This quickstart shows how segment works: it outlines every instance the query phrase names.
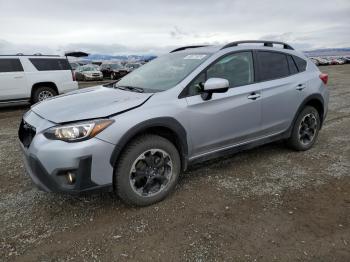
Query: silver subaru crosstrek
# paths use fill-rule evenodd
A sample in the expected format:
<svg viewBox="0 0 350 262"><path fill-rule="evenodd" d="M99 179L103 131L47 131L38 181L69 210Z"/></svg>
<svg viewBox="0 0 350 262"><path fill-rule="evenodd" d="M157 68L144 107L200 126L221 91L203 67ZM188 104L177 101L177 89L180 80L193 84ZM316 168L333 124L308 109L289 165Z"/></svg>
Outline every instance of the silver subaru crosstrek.
<svg viewBox="0 0 350 262"><path fill-rule="evenodd" d="M164 199L174 188L180 173L191 164L282 139L286 140L289 146L296 150L307 150L313 146L327 114L329 92L326 87L328 76L321 73L313 63L286 43L269 41L240 41L221 46L191 46L179 48L148 63L112 84L79 90L34 105L24 116L19 129L19 137L23 151L26 171L38 187L46 191L76 193L93 190L115 191L123 201L133 205L148 205Z"/></svg>

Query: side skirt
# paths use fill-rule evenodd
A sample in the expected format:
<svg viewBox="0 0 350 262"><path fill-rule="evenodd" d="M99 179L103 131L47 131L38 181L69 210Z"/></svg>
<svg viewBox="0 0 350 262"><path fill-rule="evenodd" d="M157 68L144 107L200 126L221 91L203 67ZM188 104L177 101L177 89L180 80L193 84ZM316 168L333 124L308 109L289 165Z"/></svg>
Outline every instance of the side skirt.
<svg viewBox="0 0 350 262"><path fill-rule="evenodd" d="M288 130L282 133L268 137L244 144L235 146L233 146L230 148L225 149L211 153L191 159L189 159L188 164L189 162L189 166L195 164L221 157L234 154L243 151L247 150L273 142L289 138L291 134L291 129L288 129Z"/></svg>

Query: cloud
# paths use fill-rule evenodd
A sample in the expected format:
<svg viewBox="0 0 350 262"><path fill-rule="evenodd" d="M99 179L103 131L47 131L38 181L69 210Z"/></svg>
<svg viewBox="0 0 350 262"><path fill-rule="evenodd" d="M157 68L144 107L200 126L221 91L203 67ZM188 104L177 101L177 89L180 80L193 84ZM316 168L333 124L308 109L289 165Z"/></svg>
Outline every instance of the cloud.
<svg viewBox="0 0 350 262"><path fill-rule="evenodd" d="M0 20L0 36L3 40L0 44L0 52L38 52L61 52L66 49L85 49L92 52L116 54L122 52L128 53L151 52L165 52L175 46L194 44L201 44L224 43L237 40L250 39L277 39L286 41L295 46L309 49L321 47L350 47L350 0L334 0L330 1L308 0L281 1L277 0L248 0L244 1L232 0L189 0L151 0L145 1L127 0L107 0L100 2L89 0L62 0L58 1L36 0L27 1L13 0L0 0L1 15Z"/></svg>

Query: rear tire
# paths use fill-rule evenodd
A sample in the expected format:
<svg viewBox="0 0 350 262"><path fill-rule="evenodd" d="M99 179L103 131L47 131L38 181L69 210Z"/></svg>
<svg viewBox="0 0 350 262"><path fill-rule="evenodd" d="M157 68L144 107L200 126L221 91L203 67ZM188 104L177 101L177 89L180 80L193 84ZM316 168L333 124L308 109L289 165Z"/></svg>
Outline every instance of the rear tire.
<svg viewBox="0 0 350 262"><path fill-rule="evenodd" d="M310 106L306 106L301 112L298 116L294 124L290 138L287 141L288 146L295 150L300 151L304 151L308 150L313 146L317 139L319 130L321 125L320 117L318 111L314 107Z"/></svg>
<svg viewBox="0 0 350 262"><path fill-rule="evenodd" d="M180 157L176 148L171 142L164 138L156 135L143 135L130 142L122 153L120 158L117 163L114 173L114 187L119 197L128 204L136 206L147 206L159 202L169 195L176 185L180 173L181 167Z"/></svg>
<svg viewBox="0 0 350 262"><path fill-rule="evenodd" d="M34 104L40 102L57 95L57 93L55 89L51 87L45 87L44 86L37 88L33 93L32 97L32 101Z"/></svg>

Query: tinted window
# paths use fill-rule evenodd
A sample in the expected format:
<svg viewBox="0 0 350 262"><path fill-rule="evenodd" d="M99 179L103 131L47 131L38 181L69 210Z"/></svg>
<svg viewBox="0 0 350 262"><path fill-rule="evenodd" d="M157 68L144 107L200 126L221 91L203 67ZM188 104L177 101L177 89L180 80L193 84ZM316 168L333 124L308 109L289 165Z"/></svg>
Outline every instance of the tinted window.
<svg viewBox="0 0 350 262"><path fill-rule="evenodd" d="M23 68L19 59L0 59L0 72L18 72L23 71Z"/></svg>
<svg viewBox="0 0 350 262"><path fill-rule="evenodd" d="M298 70L293 59L289 54L287 57L289 66L290 74L294 74L298 73Z"/></svg>
<svg viewBox="0 0 350 262"><path fill-rule="evenodd" d="M42 71L61 70L71 70L71 66L70 65L66 59L56 59L38 58L31 58L29 59L36 68L37 70Z"/></svg>
<svg viewBox="0 0 350 262"><path fill-rule="evenodd" d="M206 71L202 73L193 81L189 87L189 94L190 96L198 94L203 87L205 81L210 78L223 78L228 80L231 87L235 87L250 84L254 82L254 71L252 53L250 52L243 52L241 53L236 53L226 56L222 58L217 62L210 66Z"/></svg>
<svg viewBox="0 0 350 262"><path fill-rule="evenodd" d="M296 56L293 56L293 58L298 68L299 72L302 72L306 70L306 66L307 62L303 59Z"/></svg>
<svg viewBox="0 0 350 262"><path fill-rule="evenodd" d="M253 67L252 56L252 52L243 52L241 53L237 53L226 56L208 68L207 73L207 79L212 78L223 78L229 80L230 87L234 87L249 84L253 82L254 71Z"/></svg>
<svg viewBox="0 0 350 262"><path fill-rule="evenodd" d="M258 59L260 80L262 81L276 79L283 77L285 77L289 75L289 69L288 64L287 57L285 54L274 52L270 52L260 51L257 53Z"/></svg>

